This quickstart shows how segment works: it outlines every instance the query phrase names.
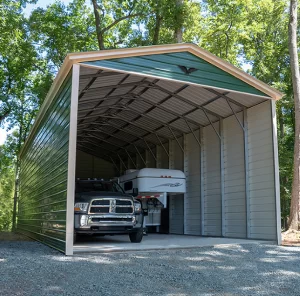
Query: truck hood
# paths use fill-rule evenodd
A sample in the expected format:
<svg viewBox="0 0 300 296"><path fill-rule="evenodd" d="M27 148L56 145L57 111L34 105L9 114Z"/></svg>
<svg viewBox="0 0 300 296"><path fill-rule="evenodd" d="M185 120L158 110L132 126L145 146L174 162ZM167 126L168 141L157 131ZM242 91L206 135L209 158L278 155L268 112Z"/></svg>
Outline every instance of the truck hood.
<svg viewBox="0 0 300 296"><path fill-rule="evenodd" d="M107 192L91 191L93 192L88 192L76 193L75 196L75 202L88 202L96 198L110 198L114 197L120 199L129 199L133 200L133 198L132 196L128 194L124 194L116 192Z"/></svg>

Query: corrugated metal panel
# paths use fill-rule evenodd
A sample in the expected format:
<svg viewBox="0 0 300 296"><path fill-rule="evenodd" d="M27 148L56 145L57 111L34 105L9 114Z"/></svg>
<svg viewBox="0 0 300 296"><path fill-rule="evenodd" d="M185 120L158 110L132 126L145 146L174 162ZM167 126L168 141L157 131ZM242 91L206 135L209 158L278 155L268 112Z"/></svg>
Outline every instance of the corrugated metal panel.
<svg viewBox="0 0 300 296"><path fill-rule="evenodd" d="M66 210L68 155L70 109L71 87L71 77L69 76L50 106L31 141L23 152L21 158L20 187L20 194L17 226L17 230L22 233L51 246L63 252L65 251L66 229Z"/></svg>
<svg viewBox="0 0 300 296"><path fill-rule="evenodd" d="M179 80L185 82L190 82L204 85L249 93L251 94L264 95L262 92L238 79L230 74L216 67L200 58L193 55L187 52L183 52L179 53L151 55L139 57L132 57L107 60L84 62L83 64L93 65L111 68L113 69L134 72L142 74L147 74L159 77ZM198 70L187 75L177 66L184 66L188 68L192 67Z"/></svg>
<svg viewBox="0 0 300 296"><path fill-rule="evenodd" d="M251 108L247 110L248 118L248 126L249 132L248 136L249 158L249 179L250 201L250 224L251 222L250 238L263 239L269 239L276 240L276 215L275 192L274 162L273 145L269 143L272 139L272 134L271 105L269 101Z"/></svg>
<svg viewBox="0 0 300 296"><path fill-rule="evenodd" d="M186 88L178 93L179 95L184 97L195 104L199 105L197 106L204 104L211 99L215 97L216 97L216 95L208 91L203 88L197 87L199 86L190 85L190 86Z"/></svg>
<svg viewBox="0 0 300 296"><path fill-rule="evenodd" d="M265 101L267 101L262 98L253 96L246 94L241 94L243 95L236 93L231 93L227 95L227 96L233 99L237 102L247 107L250 107L261 103Z"/></svg>
<svg viewBox="0 0 300 296"><path fill-rule="evenodd" d="M184 207L185 213L185 219L184 223L185 227L185 234L194 235L200 235L201 233L200 222L201 224L200 197L200 147L198 143L192 134L187 134L185 137L185 157L184 170L186 177L186 190ZM195 136L199 139L199 130L195 132Z"/></svg>
<svg viewBox="0 0 300 296"><path fill-rule="evenodd" d="M102 178L107 179L111 178L115 176L115 173L113 165L109 162L86 153L79 150L77 150L76 161L76 178Z"/></svg>
<svg viewBox="0 0 300 296"><path fill-rule="evenodd" d="M221 98L205 106L206 109L211 111L222 116L223 117L227 117L233 114L233 113L230 107L225 99ZM243 108L240 107L232 103L231 102L231 106L235 112L238 112L242 110Z"/></svg>
<svg viewBox="0 0 300 296"><path fill-rule="evenodd" d="M225 199L225 236L230 237L237 237L239 238L247 236L247 223L246 219L247 215L246 210L245 179L244 143L244 134L242 129L235 117L231 116L223 121L224 137L224 171L225 193L224 197ZM243 113L237 114L237 115L241 122L243 122Z"/></svg>
<svg viewBox="0 0 300 296"><path fill-rule="evenodd" d="M218 137L211 126L208 126L203 129L204 143L204 173L204 218L204 235L213 236L222 236L222 213L221 190L221 179L220 156L220 141ZM216 130L219 130L219 125L217 122L215 125Z"/></svg>
<svg viewBox="0 0 300 296"><path fill-rule="evenodd" d="M169 232L172 234L184 234L184 194L178 194L176 195L170 195L169 200L169 209L170 213L169 218ZM184 160L183 153L175 140L171 140L169 146L169 152L170 156L169 167L171 169L176 169L183 170L184 163L183 162ZM179 141L183 148L183 138L180 138Z"/></svg>

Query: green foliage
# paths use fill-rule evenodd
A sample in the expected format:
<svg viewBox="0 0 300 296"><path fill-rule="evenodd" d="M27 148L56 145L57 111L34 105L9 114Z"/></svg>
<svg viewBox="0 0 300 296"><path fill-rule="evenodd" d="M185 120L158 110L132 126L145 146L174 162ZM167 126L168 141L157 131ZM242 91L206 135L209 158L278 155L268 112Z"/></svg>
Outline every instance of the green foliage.
<svg viewBox="0 0 300 296"><path fill-rule="evenodd" d="M282 214L283 219L287 217L290 203L293 159L294 131L295 127L291 77L290 71L287 34L288 12L286 0L135 0L90 0L91 6L84 0L74 0L68 5L58 0L44 9L36 8L27 19L22 12L28 3L35 3L37 0L1 0L0 8L0 126L14 131L5 144L0 149L0 227L8 227L3 220L4 215L10 216L11 199L14 185L14 175L18 170L18 154L39 109L52 83L53 78L63 62L66 55L71 52L97 50L101 44L102 49L174 43L177 31L182 30L184 42L193 42L239 67L249 65L249 73L282 91L285 95L284 99L277 103ZM99 16L99 25L95 25L95 11Z"/></svg>

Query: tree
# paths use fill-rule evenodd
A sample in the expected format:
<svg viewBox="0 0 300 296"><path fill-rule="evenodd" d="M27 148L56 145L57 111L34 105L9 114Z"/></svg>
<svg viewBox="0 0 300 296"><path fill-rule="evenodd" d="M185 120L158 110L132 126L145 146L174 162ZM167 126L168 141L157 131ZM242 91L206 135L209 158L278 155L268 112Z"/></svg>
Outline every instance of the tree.
<svg viewBox="0 0 300 296"><path fill-rule="evenodd" d="M137 0L131 0L123 1L119 0L111 1L102 1L99 5L97 0L92 0L93 9L94 11L95 21L96 33L98 44L100 50L107 48L106 39L108 32L112 29L117 26L122 22L122 26L125 26L125 28L129 28L131 24L129 20L143 15L142 10L138 10L143 8L139 5ZM122 44L122 38L121 40L114 45Z"/></svg>
<svg viewBox="0 0 300 296"><path fill-rule="evenodd" d="M292 191L290 211L289 224L289 229L298 230L299 224L299 213L300 191L300 128L300 80L299 65L298 56L297 33L297 24L298 0L290 0L290 10L289 33L289 48L291 64L292 79L293 85L293 91L295 107L295 132L294 155L294 161Z"/></svg>

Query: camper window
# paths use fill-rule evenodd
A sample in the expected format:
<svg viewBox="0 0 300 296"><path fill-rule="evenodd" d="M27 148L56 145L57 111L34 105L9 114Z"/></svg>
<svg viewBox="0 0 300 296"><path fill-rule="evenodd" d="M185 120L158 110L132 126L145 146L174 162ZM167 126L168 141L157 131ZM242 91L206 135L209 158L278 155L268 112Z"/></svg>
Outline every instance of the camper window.
<svg viewBox="0 0 300 296"><path fill-rule="evenodd" d="M133 182L131 181L127 182L124 184L124 189L125 191L132 190L133 186Z"/></svg>

